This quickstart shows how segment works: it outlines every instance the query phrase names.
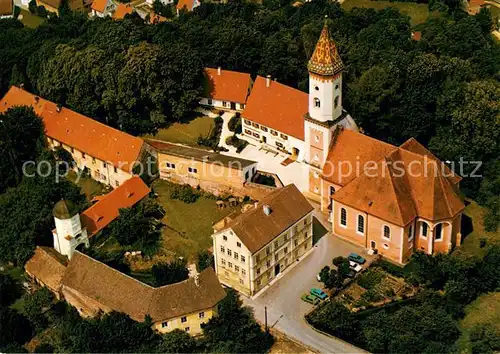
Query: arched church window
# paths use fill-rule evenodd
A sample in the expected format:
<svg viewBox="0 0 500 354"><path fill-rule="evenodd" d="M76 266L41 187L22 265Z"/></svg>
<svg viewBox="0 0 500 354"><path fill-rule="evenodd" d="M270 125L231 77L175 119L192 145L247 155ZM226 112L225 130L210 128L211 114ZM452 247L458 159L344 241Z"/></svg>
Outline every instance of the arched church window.
<svg viewBox="0 0 500 354"><path fill-rule="evenodd" d="M339 103L339 96L336 96L334 100L334 108L338 108L337 107Z"/></svg>
<svg viewBox="0 0 500 354"><path fill-rule="evenodd" d="M319 108L320 106L320 100L318 98L314 98L314 101L315 107Z"/></svg>
<svg viewBox="0 0 500 354"><path fill-rule="evenodd" d="M335 90L338 90L339 89L339 85L338 82L335 86Z"/></svg>

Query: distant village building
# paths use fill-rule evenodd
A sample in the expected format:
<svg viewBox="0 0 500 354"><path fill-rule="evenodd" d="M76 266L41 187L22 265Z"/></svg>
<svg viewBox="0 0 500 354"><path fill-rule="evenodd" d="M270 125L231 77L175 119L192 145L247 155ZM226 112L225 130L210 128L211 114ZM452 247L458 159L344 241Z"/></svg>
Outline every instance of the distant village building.
<svg viewBox="0 0 500 354"><path fill-rule="evenodd" d="M309 94L281 84L272 80L270 76L266 78L257 77L242 117L243 135L257 141L262 146L290 154L292 159L306 163L309 167L308 188L304 191L308 197L320 201L320 175L336 127L341 126L348 129L357 130L356 124L350 116L342 107L342 71L344 67L333 40L331 39L326 21L312 56L308 64L309 76Z"/></svg>
<svg viewBox="0 0 500 354"><path fill-rule="evenodd" d="M129 4L119 3L114 12L112 16L113 20L120 20L124 19L126 15L130 15L134 12L134 8Z"/></svg>
<svg viewBox="0 0 500 354"><path fill-rule="evenodd" d="M133 176L133 169L137 164L142 163L143 167L147 168L148 159L151 155L151 149L143 140L108 126L71 110L39 97L13 85L0 102L0 114L10 108L23 105L31 106L38 115L42 117L49 147L54 149L60 146L70 153L76 164L76 168L82 171L86 169L93 179L116 188Z"/></svg>
<svg viewBox="0 0 500 354"><path fill-rule="evenodd" d="M203 97L199 104L211 106L217 108L232 110L241 111L245 108L247 97L250 92L252 80L250 74L226 70L222 70L219 66L218 69L206 68L204 72L205 82Z"/></svg>
<svg viewBox="0 0 500 354"><path fill-rule="evenodd" d="M257 171L257 162L240 158L227 156L201 149L163 142L148 140L148 145L152 146L156 151L160 177L175 183L188 184L195 188L199 187L214 194L218 195L226 193L242 196L248 195L256 197L255 193L252 193L251 188L247 186L252 180ZM267 188L263 194L269 193Z"/></svg>
<svg viewBox="0 0 500 354"><path fill-rule="evenodd" d="M94 0L91 6L91 16L104 17L108 16L112 16L113 13L117 7L117 5L111 0Z"/></svg>
<svg viewBox="0 0 500 354"><path fill-rule="evenodd" d="M394 146L353 131L338 129L335 133L334 139L321 176L322 193L321 208L330 213L333 234L369 250L376 250L384 257L398 264L405 264L413 252L420 250L428 254L448 253L452 248L461 245L461 217L464 205L459 193L458 183L461 179L414 139L410 139L399 147Z"/></svg>
<svg viewBox="0 0 500 354"><path fill-rule="evenodd" d="M61 4L62 0L36 0L37 7L38 6L43 6L48 12L52 12L58 14L59 14L59 8ZM82 11L84 8L84 4L83 0L68 0L68 5L72 11Z"/></svg>
<svg viewBox="0 0 500 354"><path fill-rule="evenodd" d="M13 18L14 12L14 5L13 0L0 0L0 19L2 19Z"/></svg>
<svg viewBox="0 0 500 354"><path fill-rule="evenodd" d="M148 195L150 190L145 184L140 177L135 176L125 182L119 187L102 197L93 205L87 209L80 215L77 209L70 201L62 200L57 203L53 209L53 213L56 227L53 231L53 240L55 250L71 259L76 249L82 244L89 248L89 239L103 229L119 216L119 210L122 208L129 208L133 206Z"/></svg>
<svg viewBox="0 0 500 354"><path fill-rule="evenodd" d="M179 329L194 335L198 335L202 333L201 324L206 322L216 314L218 304L225 298L225 291L221 286L212 268L208 268L194 277L177 283L155 288L141 282L77 251L69 262L65 258L55 253L52 249L44 247L37 247L34 255L26 264L25 268L27 273L39 283L46 286L55 293L57 298L63 299L76 308L82 317L93 317L102 312L107 313L114 311L125 313L136 321L143 322L148 314L153 320L153 329L163 333Z"/></svg>
<svg viewBox="0 0 500 354"><path fill-rule="evenodd" d="M304 254L312 248L312 234L313 208L295 185L291 184L275 191L264 198L251 209L234 218L229 217L222 220L214 226L213 245L216 273L221 283L234 289L247 296L253 296L271 282L286 272L290 266L300 260Z"/></svg>
<svg viewBox="0 0 500 354"><path fill-rule="evenodd" d="M195 10L193 9L201 5L201 2L198 0L179 0L176 6L176 11L178 16L180 13L180 11L187 11L189 12Z"/></svg>

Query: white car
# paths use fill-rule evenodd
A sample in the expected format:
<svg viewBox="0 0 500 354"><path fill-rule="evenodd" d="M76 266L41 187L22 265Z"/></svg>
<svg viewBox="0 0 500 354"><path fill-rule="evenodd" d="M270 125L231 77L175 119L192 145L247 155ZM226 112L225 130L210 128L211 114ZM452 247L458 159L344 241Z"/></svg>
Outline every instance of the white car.
<svg viewBox="0 0 500 354"><path fill-rule="evenodd" d="M354 270L354 271L358 273L359 272L364 268L359 264L355 262L351 261L349 261L350 268Z"/></svg>

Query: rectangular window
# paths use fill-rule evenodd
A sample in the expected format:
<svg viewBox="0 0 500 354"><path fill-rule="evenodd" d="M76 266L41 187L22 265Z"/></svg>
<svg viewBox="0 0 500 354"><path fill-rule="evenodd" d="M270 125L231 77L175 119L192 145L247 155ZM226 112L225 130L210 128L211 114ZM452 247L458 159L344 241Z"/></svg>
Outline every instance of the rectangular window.
<svg viewBox="0 0 500 354"><path fill-rule="evenodd" d="M161 326L163 327L161 328L164 328L168 326L168 321L164 321L166 322L162 322Z"/></svg>
<svg viewBox="0 0 500 354"><path fill-rule="evenodd" d="M260 138L260 135L259 134L254 132L252 135L256 138Z"/></svg>
<svg viewBox="0 0 500 354"><path fill-rule="evenodd" d="M232 263L230 262L228 262L228 267L231 268L232 268Z"/></svg>
<svg viewBox="0 0 500 354"><path fill-rule="evenodd" d="M294 243L295 248L298 244L298 239L295 239L294 242Z"/></svg>
<svg viewBox="0 0 500 354"><path fill-rule="evenodd" d="M227 254L230 256L232 256L232 251L229 249L227 249Z"/></svg>
<svg viewBox="0 0 500 354"><path fill-rule="evenodd" d="M362 234L364 233L364 217L362 215L358 215L357 226L357 231Z"/></svg>
<svg viewBox="0 0 500 354"><path fill-rule="evenodd" d="M106 168L107 166L106 162L103 162L103 167Z"/></svg>
<svg viewBox="0 0 500 354"><path fill-rule="evenodd" d="M270 253L270 249L269 245L266 249L266 255L269 255Z"/></svg>
<svg viewBox="0 0 500 354"><path fill-rule="evenodd" d="M207 99L208 105L212 105L213 102L211 98L209 98Z"/></svg>
<svg viewBox="0 0 500 354"><path fill-rule="evenodd" d="M71 147L71 153L74 153L74 149L75 148Z"/></svg>
<svg viewBox="0 0 500 354"><path fill-rule="evenodd" d="M266 265L268 268L272 265L271 264L270 260L268 260L266 261Z"/></svg>
<svg viewBox="0 0 500 354"><path fill-rule="evenodd" d="M245 256L241 255L241 262L245 263L246 259L245 261Z"/></svg>
<svg viewBox="0 0 500 354"><path fill-rule="evenodd" d="M227 236L225 235L223 235L223 240L226 241L227 241Z"/></svg>
<svg viewBox="0 0 500 354"><path fill-rule="evenodd" d="M82 158L84 158L85 160L86 157L85 153L82 152Z"/></svg>
<svg viewBox="0 0 500 354"><path fill-rule="evenodd" d="M204 312L200 312L199 315L199 317L200 319L205 317L205 316Z"/></svg>
<svg viewBox="0 0 500 354"><path fill-rule="evenodd" d="M187 318L184 316L185 317L181 317L181 323L183 323L187 322Z"/></svg>
<svg viewBox="0 0 500 354"><path fill-rule="evenodd" d="M245 104L240 104L240 109L244 109L245 108Z"/></svg>
<svg viewBox="0 0 500 354"><path fill-rule="evenodd" d="M274 245L276 250L277 249L279 248L279 241L275 241Z"/></svg>
<svg viewBox="0 0 500 354"><path fill-rule="evenodd" d="M239 272L239 266L235 265L234 268L236 272Z"/></svg>
<svg viewBox="0 0 500 354"><path fill-rule="evenodd" d="M254 122L252 124L253 127L258 128L260 127L260 125Z"/></svg>
<svg viewBox="0 0 500 354"><path fill-rule="evenodd" d="M234 252L234 258L237 259L239 258L239 256L237 252Z"/></svg>
<svg viewBox="0 0 500 354"><path fill-rule="evenodd" d="M257 286L260 286L261 285L261 281L259 278L256 282Z"/></svg>
<svg viewBox="0 0 500 354"><path fill-rule="evenodd" d="M284 140L288 140L288 136L284 134L280 134L280 137Z"/></svg>
<svg viewBox="0 0 500 354"><path fill-rule="evenodd" d="M114 173L117 173L118 172L117 167L114 167Z"/></svg>
<svg viewBox="0 0 500 354"><path fill-rule="evenodd" d="M222 102L223 107L226 107L227 106L227 102L225 101Z"/></svg>
<svg viewBox="0 0 500 354"><path fill-rule="evenodd" d="M257 275L260 275L261 269L259 268L258 267L256 271Z"/></svg>
<svg viewBox="0 0 500 354"><path fill-rule="evenodd" d="M444 224L438 224L435 229L435 240L438 241L442 240L442 225Z"/></svg>
<svg viewBox="0 0 500 354"><path fill-rule="evenodd" d="M242 269L241 272L244 277L246 274L246 270L244 269Z"/></svg>
<svg viewBox="0 0 500 354"><path fill-rule="evenodd" d="M221 246L220 249L222 253L225 253L225 247L223 246Z"/></svg>
<svg viewBox="0 0 500 354"><path fill-rule="evenodd" d="M251 130L245 129L245 132L246 134L251 136L252 134Z"/></svg>
<svg viewBox="0 0 500 354"><path fill-rule="evenodd" d="M239 282L242 286L244 283L243 279L239 279Z"/></svg>
<svg viewBox="0 0 500 354"><path fill-rule="evenodd" d="M92 158L92 164L95 164L96 163L96 159L94 158Z"/></svg>
<svg viewBox="0 0 500 354"><path fill-rule="evenodd" d="M197 173L197 169L192 167L189 167L188 170L188 172L193 173Z"/></svg>
<svg viewBox="0 0 500 354"><path fill-rule="evenodd" d="M278 132L274 130L271 130L271 134L274 136L277 136L278 134Z"/></svg>
<svg viewBox="0 0 500 354"><path fill-rule="evenodd" d="M244 123L247 125L251 125L252 124L251 121L247 120L244 120Z"/></svg>
<svg viewBox="0 0 500 354"><path fill-rule="evenodd" d="M422 222L422 226L421 233L423 237L427 237L428 231L428 225L424 222Z"/></svg>
<svg viewBox="0 0 500 354"><path fill-rule="evenodd" d="M284 253L287 254L288 252L288 247L285 247L284 249Z"/></svg>
<svg viewBox="0 0 500 354"><path fill-rule="evenodd" d="M117 187L119 186L119 181L115 181L116 188Z"/></svg>
<svg viewBox="0 0 500 354"><path fill-rule="evenodd" d="M185 327L185 331L188 332L190 331L190 327Z"/></svg>
<svg viewBox="0 0 500 354"><path fill-rule="evenodd" d="M237 242L237 247L240 247L241 249L241 243L239 242Z"/></svg>
<svg viewBox="0 0 500 354"><path fill-rule="evenodd" d="M413 238L413 225L410 225L408 235L408 239L410 242Z"/></svg>
<svg viewBox="0 0 500 354"><path fill-rule="evenodd" d="M225 259L221 259L221 263L223 267L224 265L225 267L226 263Z"/></svg>
<svg viewBox="0 0 500 354"><path fill-rule="evenodd" d="M261 126L260 129L265 132L268 132L268 128L263 126Z"/></svg>
<svg viewBox="0 0 500 354"><path fill-rule="evenodd" d="M256 258L256 263L259 263L260 261L260 255L257 255Z"/></svg>

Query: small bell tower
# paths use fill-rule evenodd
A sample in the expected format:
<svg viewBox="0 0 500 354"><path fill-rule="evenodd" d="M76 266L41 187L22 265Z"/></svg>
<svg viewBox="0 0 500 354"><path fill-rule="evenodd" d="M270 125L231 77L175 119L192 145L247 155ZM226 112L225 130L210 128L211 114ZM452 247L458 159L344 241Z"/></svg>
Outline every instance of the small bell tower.
<svg viewBox="0 0 500 354"><path fill-rule="evenodd" d="M86 229L81 226L80 216L76 207L72 202L63 199L56 203L53 209L53 213L56 228L53 233L54 248L60 253L67 256L70 260L76 248L81 244L83 244L87 247L89 247L89 242Z"/></svg>

